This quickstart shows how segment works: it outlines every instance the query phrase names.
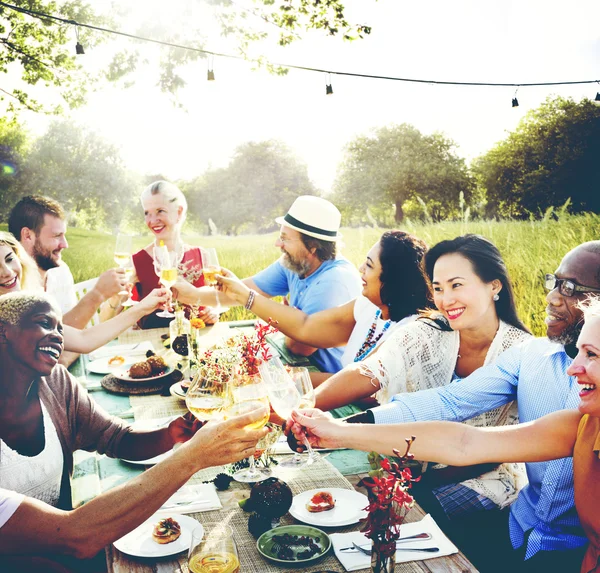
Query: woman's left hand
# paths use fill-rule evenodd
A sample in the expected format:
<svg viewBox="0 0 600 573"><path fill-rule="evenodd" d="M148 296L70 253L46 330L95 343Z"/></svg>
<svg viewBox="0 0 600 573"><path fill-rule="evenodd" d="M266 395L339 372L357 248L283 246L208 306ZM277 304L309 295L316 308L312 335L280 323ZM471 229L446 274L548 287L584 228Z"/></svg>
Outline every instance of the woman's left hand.
<svg viewBox="0 0 600 573"><path fill-rule="evenodd" d="M168 433L174 444L180 442L185 442L192 438L195 433L203 426L203 423L194 418L192 414L189 412L173 420L168 427Z"/></svg>

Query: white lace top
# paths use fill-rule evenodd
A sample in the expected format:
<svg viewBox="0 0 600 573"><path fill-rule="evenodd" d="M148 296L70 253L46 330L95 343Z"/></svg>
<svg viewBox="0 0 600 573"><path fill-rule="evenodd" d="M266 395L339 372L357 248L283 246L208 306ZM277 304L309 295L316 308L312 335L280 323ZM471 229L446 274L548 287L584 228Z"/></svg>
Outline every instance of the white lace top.
<svg viewBox="0 0 600 573"><path fill-rule="evenodd" d="M390 401L394 394L405 392L413 392L445 385L452 382L458 356L460 336L458 331L443 331L424 320L418 320L395 330L374 356L366 358L361 365L361 373L379 382L380 388L377 394L378 401L382 404ZM524 467L520 464L504 464L497 469L462 484L489 498L501 507L511 504L526 481ZM485 358L484 365L491 363L504 351L530 337L527 333L502 321ZM513 402L468 420L467 424L479 427L499 426L518 423L517 403Z"/></svg>
<svg viewBox="0 0 600 573"><path fill-rule="evenodd" d="M38 499L54 506L58 505L63 468L63 454L60 442L53 422L44 405L40 400L42 411L44 428L45 444L43 451L32 457L21 455L0 440L0 487Z"/></svg>

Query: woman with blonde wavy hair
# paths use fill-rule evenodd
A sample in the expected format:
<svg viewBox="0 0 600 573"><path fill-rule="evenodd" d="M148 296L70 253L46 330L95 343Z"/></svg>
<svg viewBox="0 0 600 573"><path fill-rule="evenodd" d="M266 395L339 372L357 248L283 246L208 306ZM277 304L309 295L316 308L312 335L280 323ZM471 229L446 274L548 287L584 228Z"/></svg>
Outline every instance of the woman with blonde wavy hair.
<svg viewBox="0 0 600 573"><path fill-rule="evenodd" d="M139 304L129 311L100 324L83 330L64 325L65 341L65 350L81 353L88 353L112 340L143 317L165 303L169 297L169 293L164 289L156 289ZM0 232L0 295L24 290L31 291L43 291L40 276L34 261L24 250L18 241L10 233Z"/></svg>

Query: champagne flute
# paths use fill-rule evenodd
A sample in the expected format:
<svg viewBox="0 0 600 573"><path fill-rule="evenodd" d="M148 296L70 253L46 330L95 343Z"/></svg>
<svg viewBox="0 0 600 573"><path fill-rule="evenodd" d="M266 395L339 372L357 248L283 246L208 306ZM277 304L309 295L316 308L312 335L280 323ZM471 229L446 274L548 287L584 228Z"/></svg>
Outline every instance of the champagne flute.
<svg viewBox="0 0 600 573"><path fill-rule="evenodd" d="M214 367L202 366L196 372L186 396L186 405L188 409L199 421L204 422L220 417L223 410L227 403L227 387L230 376L222 367L215 365Z"/></svg>
<svg viewBox="0 0 600 573"><path fill-rule="evenodd" d="M232 528L228 525L221 523L207 523L204 527L200 526L195 528L192 533L192 537L188 557L188 565L190 573L238 573L241 569L236 545L233 536Z"/></svg>
<svg viewBox="0 0 600 573"><path fill-rule="evenodd" d="M264 362L259 368L267 386L270 403L277 414L285 420L289 419L293 410L314 406L314 393L308 372L297 374L297 381L293 379L291 375L283 365L278 357L273 357L268 362ZM302 443L307 449L309 455L305 465L310 465L316 461L318 455L312 448L306 436L303 435ZM299 466L293 459L283 463L287 466Z"/></svg>
<svg viewBox="0 0 600 573"><path fill-rule="evenodd" d="M114 255L114 259L119 268L125 268L131 259L132 249L132 237L129 235L119 233L117 236ZM128 291L124 289L117 294L121 295L129 295Z"/></svg>
<svg viewBox="0 0 600 573"><path fill-rule="evenodd" d="M249 375L241 372L239 368L231 380L229 386L231 390L230 395L230 403L225 416L230 417L246 413L261 407L265 407L265 414L262 418L247 426L250 429L259 429L265 426L269 418L269 400L266 387L259 374ZM261 481L272 475L272 471L267 468L256 468L254 454L248 458L249 462L249 468L240 470L233 475L234 480L249 483Z"/></svg>
<svg viewBox="0 0 600 573"><path fill-rule="evenodd" d="M131 280L135 272L135 268L131 256L128 261L124 266L125 274L129 284ZM120 304L124 307L129 307L139 303L132 299L132 291L128 291L129 296L125 301Z"/></svg>
<svg viewBox="0 0 600 573"><path fill-rule="evenodd" d="M159 278L159 282L169 290L175 283L177 279L178 269L177 271L176 253L171 253L164 244L162 244L153 248L154 269ZM156 315L156 316L164 318L174 318L175 315L166 309Z"/></svg>

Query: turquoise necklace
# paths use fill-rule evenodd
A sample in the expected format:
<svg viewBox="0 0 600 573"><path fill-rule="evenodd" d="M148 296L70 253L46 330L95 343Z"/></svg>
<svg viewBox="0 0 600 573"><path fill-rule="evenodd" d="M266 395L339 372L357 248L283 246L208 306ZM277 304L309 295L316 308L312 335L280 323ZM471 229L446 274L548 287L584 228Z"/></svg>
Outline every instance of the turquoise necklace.
<svg viewBox="0 0 600 573"><path fill-rule="evenodd" d="M375 337L375 333L378 321L381 314L381 310L377 309L372 325L369 329L365 340L356 354L354 358L354 362L362 361L373 349L391 325L392 321L388 319L385 323L383 328L379 334Z"/></svg>

